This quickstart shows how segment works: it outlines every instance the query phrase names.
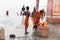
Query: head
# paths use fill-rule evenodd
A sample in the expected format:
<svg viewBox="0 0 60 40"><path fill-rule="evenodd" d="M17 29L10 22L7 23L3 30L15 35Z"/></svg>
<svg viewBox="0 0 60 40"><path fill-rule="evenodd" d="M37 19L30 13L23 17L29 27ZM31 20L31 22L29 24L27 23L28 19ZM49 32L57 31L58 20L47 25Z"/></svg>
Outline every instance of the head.
<svg viewBox="0 0 60 40"><path fill-rule="evenodd" d="M25 11L25 8L23 4L22 11Z"/></svg>
<svg viewBox="0 0 60 40"><path fill-rule="evenodd" d="M42 12L42 10L40 10L40 15Z"/></svg>
<svg viewBox="0 0 60 40"><path fill-rule="evenodd" d="M26 10L29 10L29 6L28 7L27 5Z"/></svg>

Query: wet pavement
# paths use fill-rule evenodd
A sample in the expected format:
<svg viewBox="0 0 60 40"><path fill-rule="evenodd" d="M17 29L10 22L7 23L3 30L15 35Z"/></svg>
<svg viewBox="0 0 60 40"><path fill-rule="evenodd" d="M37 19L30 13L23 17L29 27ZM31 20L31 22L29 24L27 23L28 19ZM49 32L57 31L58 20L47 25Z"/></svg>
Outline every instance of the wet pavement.
<svg viewBox="0 0 60 40"><path fill-rule="evenodd" d="M15 37L17 38L13 39L8 38L10 39L8 40L60 40L60 24L50 24L48 23L47 27L49 28L49 32L48 37L44 38L46 37L40 37L37 35L36 34L34 35L31 27L29 27L28 31L29 29L29 35L23 35L24 32L23 32L20 34L24 36ZM22 26L22 28L23 28L23 27ZM21 28L21 30L22 30L22 29Z"/></svg>

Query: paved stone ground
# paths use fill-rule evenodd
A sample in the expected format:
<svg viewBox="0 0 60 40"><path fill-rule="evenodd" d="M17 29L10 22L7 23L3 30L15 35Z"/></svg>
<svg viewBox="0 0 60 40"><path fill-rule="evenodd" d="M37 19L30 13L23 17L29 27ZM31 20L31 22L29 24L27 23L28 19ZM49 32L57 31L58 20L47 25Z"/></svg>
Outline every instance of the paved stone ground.
<svg viewBox="0 0 60 40"><path fill-rule="evenodd" d="M60 40L60 24L49 24L49 22L47 26L49 29L49 33L48 37L44 38L45 37L40 37L36 35L33 35L33 34L29 36L26 35L22 37L18 37L14 39L14 40ZM9 40L13 40L13 39L11 39Z"/></svg>
<svg viewBox="0 0 60 40"><path fill-rule="evenodd" d="M44 37L33 36L37 39L34 40L60 40L60 24L48 24L47 26L49 29L49 33L48 37L44 38ZM33 39L34 39L34 38L33 37Z"/></svg>

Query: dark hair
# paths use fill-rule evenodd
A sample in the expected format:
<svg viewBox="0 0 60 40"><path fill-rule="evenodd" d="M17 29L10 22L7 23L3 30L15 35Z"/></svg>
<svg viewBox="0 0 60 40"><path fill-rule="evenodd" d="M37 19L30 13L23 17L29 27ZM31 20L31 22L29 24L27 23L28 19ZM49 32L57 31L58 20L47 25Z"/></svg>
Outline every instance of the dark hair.
<svg viewBox="0 0 60 40"><path fill-rule="evenodd" d="M26 10L29 10L29 6L28 7L27 5Z"/></svg>
<svg viewBox="0 0 60 40"><path fill-rule="evenodd" d="M42 10L40 10L40 13L42 13Z"/></svg>
<svg viewBox="0 0 60 40"><path fill-rule="evenodd" d="M25 8L23 4L22 11L25 11Z"/></svg>

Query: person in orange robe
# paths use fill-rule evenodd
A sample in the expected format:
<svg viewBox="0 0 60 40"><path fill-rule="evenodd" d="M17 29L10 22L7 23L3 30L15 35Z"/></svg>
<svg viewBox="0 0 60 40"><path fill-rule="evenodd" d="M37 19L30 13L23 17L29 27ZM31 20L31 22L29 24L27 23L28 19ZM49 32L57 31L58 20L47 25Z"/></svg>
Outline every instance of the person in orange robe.
<svg viewBox="0 0 60 40"><path fill-rule="evenodd" d="M40 12L37 11L35 16L34 17L33 21L34 25L33 30L34 28L36 32L37 28L38 24L39 25L40 16Z"/></svg>
<svg viewBox="0 0 60 40"><path fill-rule="evenodd" d="M27 32L27 31L29 24L29 15L30 17L29 7L27 5L26 10L23 15L27 16L25 18L24 24L25 26L25 33L27 36L29 32Z"/></svg>

